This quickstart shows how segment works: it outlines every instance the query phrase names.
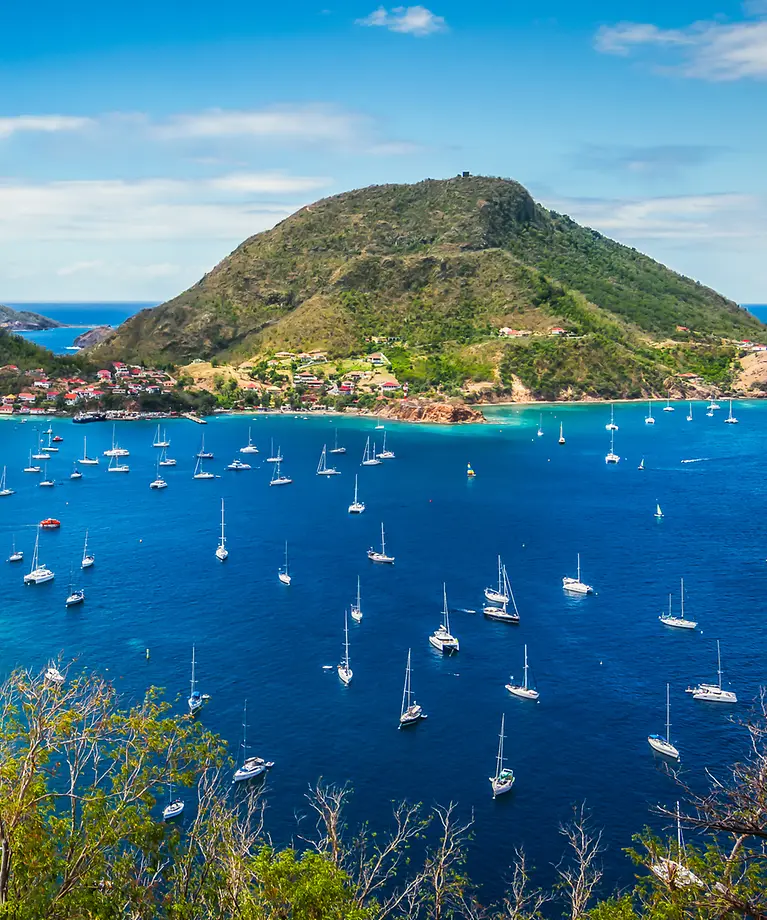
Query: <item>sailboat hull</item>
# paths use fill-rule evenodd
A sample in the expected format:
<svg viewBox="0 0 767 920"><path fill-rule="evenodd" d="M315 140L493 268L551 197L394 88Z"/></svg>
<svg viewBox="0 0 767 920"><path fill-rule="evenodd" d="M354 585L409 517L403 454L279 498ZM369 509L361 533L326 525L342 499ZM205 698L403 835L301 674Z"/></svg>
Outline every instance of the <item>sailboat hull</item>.
<svg viewBox="0 0 767 920"><path fill-rule="evenodd" d="M663 737L658 735L650 735L647 740L651 748L658 753L664 756L672 759L679 760L680 756L678 749Z"/></svg>
<svg viewBox="0 0 767 920"><path fill-rule="evenodd" d="M349 685L353 677L353 672L351 668L348 668L343 665L339 665L337 668L339 678L344 685Z"/></svg>
<svg viewBox="0 0 767 920"><path fill-rule="evenodd" d="M517 686L508 684L504 686L510 694L519 698L531 700L538 700L540 695L537 690L530 688L526 688L522 686Z"/></svg>
<svg viewBox="0 0 767 920"><path fill-rule="evenodd" d="M520 620L519 615L515 612L510 612L500 607L492 606L487 606L483 608L483 613L485 617L491 620L515 625L519 624Z"/></svg>

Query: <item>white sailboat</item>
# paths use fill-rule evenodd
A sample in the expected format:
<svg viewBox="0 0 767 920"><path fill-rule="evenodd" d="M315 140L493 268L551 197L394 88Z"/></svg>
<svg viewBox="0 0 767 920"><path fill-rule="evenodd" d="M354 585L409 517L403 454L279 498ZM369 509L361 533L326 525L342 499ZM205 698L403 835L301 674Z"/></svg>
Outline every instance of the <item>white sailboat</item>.
<svg viewBox="0 0 767 920"><path fill-rule="evenodd" d="M77 461L73 461L73 469L70 475L70 480L77 480L82 479L83 475L81 471L79 470L77 465Z"/></svg>
<svg viewBox="0 0 767 920"><path fill-rule="evenodd" d="M648 736L648 743L655 752L675 760L680 760L680 754L678 750L670 741L670 684L666 683L666 731L665 736L653 733Z"/></svg>
<svg viewBox="0 0 767 920"><path fill-rule="evenodd" d="M500 554L498 557L498 588L486 587L484 590L485 597L490 603L502 605L508 603L509 599L508 593L505 591L505 587L503 579L503 567Z"/></svg>
<svg viewBox="0 0 767 920"><path fill-rule="evenodd" d="M539 425L537 431L537 436L541 438L544 434L544 433L542 425L542 413L539 418Z"/></svg>
<svg viewBox="0 0 767 920"><path fill-rule="evenodd" d="M40 584L54 580L54 572L45 566L45 564L39 562L39 539L40 529L38 525L31 567L29 574L24 575L23 580L24 584Z"/></svg>
<svg viewBox="0 0 767 920"><path fill-rule="evenodd" d="M277 460L274 468L272 477L270 482L270 486L280 486L290 484L293 482L292 478L282 475L281 470L281 460Z"/></svg>
<svg viewBox="0 0 767 920"><path fill-rule="evenodd" d="M645 468L644 461L644 457L643 457L640 462L639 467L638 465L638 470L643 471Z"/></svg>
<svg viewBox="0 0 767 920"><path fill-rule="evenodd" d="M523 699L538 700L540 695L538 691L530 686L528 680L528 665L527 646L525 643L524 648L524 679L522 685L513 683L513 676L510 677L510 683L505 685L506 690L513 695Z"/></svg>
<svg viewBox="0 0 767 920"><path fill-rule="evenodd" d="M712 684L702 683L695 687L688 688L686 692L691 693L694 699L704 701L726 703L737 703L737 696L735 692L722 689L722 671L721 664L720 643L717 638L717 667L718 681L716 685Z"/></svg>
<svg viewBox="0 0 767 920"><path fill-rule="evenodd" d="M689 402L689 407L688 414L686 418L687 421L692 421L693 419L693 408L692 401Z"/></svg>
<svg viewBox="0 0 767 920"><path fill-rule="evenodd" d="M361 622L363 615L361 606L360 579L358 575L357 584L357 591L356 602L352 602L351 612L351 616L357 623Z"/></svg>
<svg viewBox="0 0 767 920"><path fill-rule="evenodd" d="M266 462L271 463L281 463L283 459L280 450L279 446L275 455L274 448L273 439L271 439L271 445L270 456L266 458Z"/></svg>
<svg viewBox="0 0 767 920"><path fill-rule="evenodd" d="M184 810L184 803L182 799L173 799L173 787L171 783L169 786L169 803L163 809L162 815L164 821L170 821L180 816Z"/></svg>
<svg viewBox="0 0 767 920"><path fill-rule="evenodd" d="M509 792L513 787L515 780L514 771L504 766L505 714L502 714L501 727L499 737L499 745L497 754L495 775L489 778L494 799L498 796Z"/></svg>
<svg viewBox="0 0 767 920"><path fill-rule="evenodd" d="M732 401L731 399L729 402L729 416L725 419L725 423L730 424L738 424L738 419L733 416Z"/></svg>
<svg viewBox="0 0 767 920"><path fill-rule="evenodd" d="M198 453L198 455L193 475L193 479L198 480L210 480L215 478L215 474L204 470L202 466L202 458Z"/></svg>
<svg viewBox="0 0 767 920"><path fill-rule="evenodd" d="M286 585L290 585L292 580L290 573L289 575L288 558L288 544L286 540L285 545L284 566L279 569L278 576L280 582Z"/></svg>
<svg viewBox="0 0 767 920"><path fill-rule="evenodd" d="M520 622L520 618L513 593L507 573L505 565L502 568L503 588L503 592L508 596L512 606L512 610L507 609L507 603L503 603L502 606L490 605L483 606L483 613L485 617L492 620L516 625Z"/></svg>
<svg viewBox="0 0 767 920"><path fill-rule="evenodd" d="M201 437L201 446L199 451L197 452L196 457L198 460L207 459L213 459L214 457L213 452L205 450L205 443L204 432Z"/></svg>
<svg viewBox="0 0 767 920"><path fill-rule="evenodd" d="M345 634L344 649L345 647L344 659L338 664L337 669L338 675L343 684L348 686L351 681L353 676L353 672L350 666L349 653L348 624L348 615L345 610Z"/></svg>
<svg viewBox="0 0 767 920"><path fill-rule="evenodd" d="M235 772L233 778L233 783L236 783L255 779L263 775L268 770L274 766L273 762L267 761L260 757L247 757L247 699L244 703L243 728L243 740L242 744L243 752L243 760L242 764Z"/></svg>
<svg viewBox="0 0 767 920"><path fill-rule="evenodd" d="M203 706L203 699L201 694L196 688L196 659L195 648L193 645L191 668L190 695L187 702L191 717L196 717L199 713Z"/></svg>
<svg viewBox="0 0 767 920"><path fill-rule="evenodd" d="M382 521L381 528L381 551L379 552L375 550L371 547L367 552L367 556L369 560L375 563L394 564L395 558L386 554L385 541L384 526Z"/></svg>
<svg viewBox="0 0 767 920"><path fill-rule="evenodd" d="M37 484L41 487L51 487L51 488L55 486L55 482L53 479L49 479L47 473L47 464L45 462L43 472L43 479Z"/></svg>
<svg viewBox="0 0 767 920"><path fill-rule="evenodd" d="M70 569L69 593L65 601L65 607L70 607L79 605L84 603L85 597L84 589L73 589L73 576L72 569Z"/></svg>
<svg viewBox="0 0 767 920"><path fill-rule="evenodd" d="M355 484L354 499L348 508L348 513L353 514L359 514L365 512L365 503L358 500L358 476L355 474Z"/></svg>
<svg viewBox="0 0 767 920"><path fill-rule="evenodd" d="M336 427L334 434L334 446L330 449L329 453L338 455L346 453L346 447L338 445L338 430Z"/></svg>
<svg viewBox="0 0 767 920"><path fill-rule="evenodd" d="M44 676L45 680L53 684L60 686L65 682L65 677L55 666L51 665L46 670Z"/></svg>
<svg viewBox="0 0 767 920"><path fill-rule="evenodd" d="M156 465L156 476L154 480L149 484L150 489L155 490L161 490L167 488L167 482L160 476L159 469L160 463L158 458Z"/></svg>
<svg viewBox="0 0 767 920"><path fill-rule="evenodd" d="M682 861L685 855L685 846L682 832L679 801L676 805L677 829L677 859L666 857L661 858L658 863L650 866L651 872L671 888L682 888L692 886L704 886L702 880L691 870L684 865Z"/></svg>
<svg viewBox="0 0 767 920"><path fill-rule="evenodd" d="M224 562L228 558L229 552L226 547L225 526L225 511L224 500L222 497L221 506L221 533L218 546L215 552L216 557L219 561Z"/></svg>
<svg viewBox="0 0 767 920"><path fill-rule="evenodd" d="M340 471L332 467L327 467L327 448L325 444L323 447L316 472L316 475L321 476L329 476L340 475Z"/></svg>
<svg viewBox="0 0 767 920"><path fill-rule="evenodd" d="M617 425L614 421L614 405L615 404L611 403L611 418L609 423L605 426L606 430L611 431L615 431L619 430Z"/></svg>
<svg viewBox="0 0 767 920"><path fill-rule="evenodd" d="M429 642L433 647L444 654L451 654L459 651L460 647L459 640L451 634L450 629L449 616L449 612L446 593L446 586L443 582L443 601L442 622L438 628L433 634L429 636Z"/></svg>
<svg viewBox="0 0 767 920"><path fill-rule="evenodd" d="M610 450L605 457L605 462L608 464L617 464L620 460L620 456L615 453L614 448L614 435L615 427L611 431L611 437Z"/></svg>
<svg viewBox="0 0 767 920"><path fill-rule="evenodd" d="M675 411L674 407L671 406L670 401L670 392L668 392L667 395L667 404L663 409L664 412L673 412Z"/></svg>
<svg viewBox="0 0 767 920"><path fill-rule="evenodd" d="M561 421L560 426L560 431L558 440L558 444L563 446L566 442L565 438L563 434L563 424Z"/></svg>
<svg viewBox="0 0 767 920"><path fill-rule="evenodd" d="M177 465L177 461L173 458L169 458L167 455L167 449L163 448L160 455L158 463L158 467L171 467Z"/></svg>
<svg viewBox="0 0 767 920"><path fill-rule="evenodd" d="M578 552L577 557L577 573L576 578L568 577L563 577L563 589L570 593L582 595L586 595L595 593L593 587L581 581L580 562L580 555Z"/></svg>
<svg viewBox="0 0 767 920"><path fill-rule="evenodd" d="M88 532L86 529L82 559L81 560L81 568L84 569L92 567L95 563L95 556L91 553L88 552Z"/></svg>
<svg viewBox="0 0 767 920"><path fill-rule="evenodd" d="M248 442L244 447L240 448L239 452L243 454L253 454L258 453L258 448L253 444L251 436L251 428L249 425L248 430Z"/></svg>
<svg viewBox="0 0 767 920"><path fill-rule="evenodd" d="M7 485L7 477L6 468L4 465L2 475L0 479L0 497L8 497L14 494L14 490L9 488Z"/></svg>
<svg viewBox="0 0 767 920"><path fill-rule="evenodd" d="M415 724L427 717L422 708L413 698L411 686L411 651L409 648L408 652L406 670L401 709L398 728L410 726Z"/></svg>
<svg viewBox="0 0 767 920"><path fill-rule="evenodd" d="M7 560L10 563L14 563L23 561L23 551L17 549L15 543L15 534L12 539L12 551L10 555Z"/></svg>
<svg viewBox="0 0 767 920"><path fill-rule="evenodd" d="M384 432L382 449L377 455L377 457L382 460L395 458L395 453L389 449L386 448L386 439L387 433L385 430Z"/></svg>
<svg viewBox="0 0 767 920"><path fill-rule="evenodd" d="M710 418L714 416L714 411L711 405L710 404L707 408L706 416Z"/></svg>
<svg viewBox="0 0 767 920"><path fill-rule="evenodd" d="M166 449L170 446L170 442L165 434L166 433L161 434L161 427L158 423L153 443L154 448Z"/></svg>
<svg viewBox="0 0 767 920"><path fill-rule="evenodd" d="M88 466L91 465L98 465L100 461L98 458L90 458L87 453L87 436L84 436L83 455L79 460L79 464Z"/></svg>
<svg viewBox="0 0 767 920"><path fill-rule="evenodd" d="M361 463L361 465L366 466L378 465L382 462L376 455L375 443L373 443L372 454L370 447L370 439L368 436L365 446Z"/></svg>
<svg viewBox="0 0 767 920"><path fill-rule="evenodd" d="M111 473L128 473L130 469L129 465L118 460L118 455L114 454L110 455L110 460L107 471Z"/></svg>
<svg viewBox="0 0 767 920"><path fill-rule="evenodd" d="M652 414L652 407L651 402L648 402L648 414L645 420L645 424L651 425L655 425L655 420Z"/></svg>
<svg viewBox="0 0 767 920"><path fill-rule="evenodd" d="M721 409L721 406L712 398L709 404L708 409L712 411L713 413L713 411Z"/></svg>
<svg viewBox="0 0 767 920"><path fill-rule="evenodd" d="M41 467L38 465L32 463L32 454L30 449L29 455L28 466L24 468L23 472L36 474L41 472Z"/></svg>
<svg viewBox="0 0 767 920"><path fill-rule="evenodd" d="M112 439L111 447L103 452L104 456L112 458L119 457L125 457L129 456L129 451L126 449L120 448L116 441L115 434L116 436L116 426L113 424Z"/></svg>
<svg viewBox="0 0 767 920"><path fill-rule="evenodd" d="M684 602L685 598L684 587L684 579L680 578L681 609L681 615L677 617L672 614L672 597L669 593L669 608L667 613L663 613L659 617L660 622L665 625L670 627L691 630L697 629L698 621L693 621L685 618L684 609Z"/></svg>
<svg viewBox="0 0 767 920"><path fill-rule="evenodd" d="M658 520L662 519L664 517L664 513L663 513L659 503L656 502L656 509L654 515L654 517Z"/></svg>
<svg viewBox="0 0 767 920"><path fill-rule="evenodd" d="M46 460L51 459L51 455L43 449L41 442L41 437L38 433L38 443L37 452L31 455L31 459L40 460Z"/></svg>

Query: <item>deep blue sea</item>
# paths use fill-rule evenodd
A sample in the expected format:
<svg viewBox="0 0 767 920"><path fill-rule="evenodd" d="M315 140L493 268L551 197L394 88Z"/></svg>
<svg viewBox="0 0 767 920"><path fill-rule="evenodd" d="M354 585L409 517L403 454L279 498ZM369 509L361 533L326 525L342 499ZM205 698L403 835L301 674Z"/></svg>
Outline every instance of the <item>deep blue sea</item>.
<svg viewBox="0 0 767 920"><path fill-rule="evenodd" d="M157 302L85 302L81 303L67 302L26 302L6 304L15 309L35 312L67 324L65 328L25 332L24 337L58 354L67 354L67 349L79 335L96 325L106 325L117 326L140 310L148 307L155 306Z"/></svg>
<svg viewBox="0 0 767 920"><path fill-rule="evenodd" d="M671 683L672 739L680 749L686 778L695 785L745 751L745 735L729 718L747 713L765 680L767 568L766 404L737 402L738 425L725 425L726 405L710 419L699 402L689 423L686 403L644 425L645 405L616 405L618 466L606 467L608 407L498 408L484 427L387 426L388 444L398 456L378 467L359 467L366 436L381 438L370 420L265 416L251 421L260 452L250 473L224 470L248 437L247 419L219 416L204 428L180 419L167 425L178 467L166 471L167 491L149 491L156 460L151 423L118 424L118 441L131 451L129 475L107 475L105 460L74 483L67 478L87 434L90 456L108 448L112 426L55 421L63 449L48 467L60 484L40 493L35 476L21 472L36 437L35 422L0 421L0 459L17 494L0 500L0 558L5 558L13 540L31 558L36 522L51 514L62 521L61 531L41 534L41 559L56 571L54 583L25 587L21 579L28 567L0 563L0 671L21 665L39 669L59 653L106 672L128 697L152 684L166 687L182 712L189 687L191 647L196 644L200 690L212 695L202 719L238 748L243 700L248 698L251 750L277 762L268 780L267 827L278 843L296 834L307 787L319 778L355 786L350 822L363 817L383 829L391 800L456 803L476 821L468 871L495 896L515 846L523 845L546 881L563 848L557 827L583 799L605 831L608 884L630 883L634 868L620 850L646 822L661 827L649 811L654 802L672 803L678 794L647 746L646 735L664 729L666 680ZM519 627L496 624L458 608L480 609L483 587L494 582L498 552L507 564L521 616ZM690 682L716 679L716 637L721 639L724 672L742 701L735 709L695 702L683 691ZM508 761L518 775L514 792L494 802L490 790L501 713L506 715ZM430 717L411 731L397 730L407 648L413 653L413 689ZM333 668L342 653L344 612L354 595L360 575L364 621L350 627L352 685L343 688ZM461 650L452 660L440 657L426 641L439 622L444 581ZM700 622L699 632L681 634L658 623L671 591L677 607L680 575L685 577L688 615ZM88 593L84 607L65 611L70 566L79 562L86 527L97 566L75 577ZM511 672L520 678L525 642L541 698L538 704L511 698L503 687ZM335 459L343 475L326 479L315 476L318 456L336 428L349 453ZM583 579L596 586L597 596L569 598L562 593L561 577L574 573L580 551ZM270 488L269 439L281 445L292 487ZM193 481L193 457L204 431L217 480ZM365 557L384 521L394 567L374 567ZM221 497L226 500L230 558L223 566L215 558ZM285 588L276 577L288 539L293 583ZM357 472L366 513L347 514ZM652 516L658 501L666 514L660 523ZM568 443L556 444L560 420ZM478 473L474 481L465 476L468 461ZM540 410L545 436L536 438Z"/></svg>

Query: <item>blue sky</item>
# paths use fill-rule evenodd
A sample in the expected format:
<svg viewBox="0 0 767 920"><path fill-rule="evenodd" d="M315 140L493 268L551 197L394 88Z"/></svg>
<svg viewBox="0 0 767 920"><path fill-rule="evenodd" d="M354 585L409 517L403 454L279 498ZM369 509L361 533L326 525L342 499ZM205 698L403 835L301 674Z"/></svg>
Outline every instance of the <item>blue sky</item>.
<svg viewBox="0 0 767 920"><path fill-rule="evenodd" d="M540 201L645 252L742 302L767 302L767 172L763 167L766 136L767 1L733 2L543 2L426 0L424 5L380 6L368 0L205 3L137 0L129 6L41 1L4 9L0 49L0 300L164 299L192 284L244 238L269 227L308 201L356 186L450 176L461 170L517 178Z"/></svg>

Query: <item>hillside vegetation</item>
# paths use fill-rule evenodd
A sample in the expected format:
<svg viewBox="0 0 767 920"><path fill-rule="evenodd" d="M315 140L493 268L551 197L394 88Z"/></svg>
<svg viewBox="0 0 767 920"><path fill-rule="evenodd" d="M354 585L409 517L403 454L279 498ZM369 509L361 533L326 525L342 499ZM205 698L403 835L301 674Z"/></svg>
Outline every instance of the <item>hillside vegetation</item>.
<svg viewBox="0 0 767 920"><path fill-rule="evenodd" d="M419 363L439 355L454 367L478 363L489 370L486 378L499 389L515 377L538 396L559 394L632 395L659 391L669 375L708 363L700 352L730 340L767 335L764 325L732 301L638 253L537 204L518 182L496 178L465 177L406 185L375 186L338 195L305 207L271 230L251 237L188 291L129 320L100 348L104 356L178 363L209 358L235 362L280 351L326 350L335 358L368 351L371 337L396 337L407 352L405 363L413 371ZM529 330L535 335L499 348L496 334L502 325ZM542 339L557 324L572 337L550 342Z"/></svg>
<svg viewBox="0 0 767 920"><path fill-rule="evenodd" d="M30 311L20 311L4 305L0 304L0 326L13 330L41 330L61 327L63 324L46 316Z"/></svg>

